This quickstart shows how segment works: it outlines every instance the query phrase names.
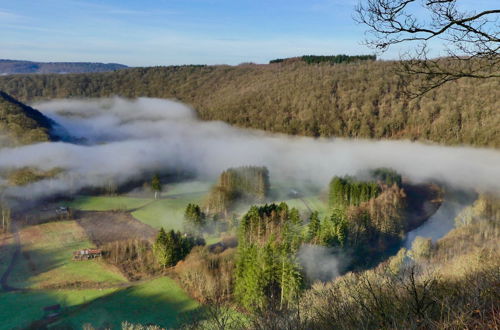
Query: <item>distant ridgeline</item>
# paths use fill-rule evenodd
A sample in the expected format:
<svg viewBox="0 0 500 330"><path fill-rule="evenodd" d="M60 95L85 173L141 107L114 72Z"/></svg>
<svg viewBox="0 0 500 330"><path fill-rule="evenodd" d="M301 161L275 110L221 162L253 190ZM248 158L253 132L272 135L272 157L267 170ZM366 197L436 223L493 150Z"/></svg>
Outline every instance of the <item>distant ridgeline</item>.
<svg viewBox="0 0 500 330"><path fill-rule="evenodd" d="M251 202L255 202L259 203L265 200L269 193L269 173L267 167L246 166L245 167L231 168L221 173L217 184L211 191L205 202L205 208L208 214L222 214L227 212L235 202L240 201Z"/></svg>
<svg viewBox="0 0 500 330"><path fill-rule="evenodd" d="M269 64L280 63L290 61L294 61L299 60L304 62L308 64L331 63L332 64L349 63L363 61L376 61L376 55L357 55L351 56L342 54L340 55L323 56L311 55L305 55L301 57L290 58L276 59L270 61Z"/></svg>
<svg viewBox="0 0 500 330"><path fill-rule="evenodd" d="M0 75L15 74L31 74L36 73L40 74L51 73L79 73L100 72L104 72L117 70L127 68L127 66L121 64L111 63L106 64L104 63L76 62L47 62L49 63L41 62L24 61L14 60L4 60L0 59Z"/></svg>
<svg viewBox="0 0 500 330"><path fill-rule="evenodd" d="M20 145L38 142L43 142L51 140L50 132L53 122L38 111L18 101L4 92L0 91L0 147Z"/></svg>
<svg viewBox="0 0 500 330"><path fill-rule="evenodd" d="M369 176L373 180L369 181L361 180L351 176L339 177L334 177L330 183L329 202L330 208L351 206L352 205L357 206L361 204L379 196L382 191L381 185L384 185L388 187L395 185L400 188L402 184L402 176L392 169L384 168L379 168L374 170L370 171Z"/></svg>

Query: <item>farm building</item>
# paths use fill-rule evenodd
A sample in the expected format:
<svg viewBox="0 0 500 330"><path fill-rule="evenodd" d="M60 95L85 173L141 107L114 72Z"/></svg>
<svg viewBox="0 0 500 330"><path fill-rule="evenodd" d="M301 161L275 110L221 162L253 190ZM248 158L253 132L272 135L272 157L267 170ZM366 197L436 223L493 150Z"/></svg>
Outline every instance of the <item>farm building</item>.
<svg viewBox="0 0 500 330"><path fill-rule="evenodd" d="M73 252L73 260L85 260L94 259L102 256L102 250L98 249L84 249Z"/></svg>

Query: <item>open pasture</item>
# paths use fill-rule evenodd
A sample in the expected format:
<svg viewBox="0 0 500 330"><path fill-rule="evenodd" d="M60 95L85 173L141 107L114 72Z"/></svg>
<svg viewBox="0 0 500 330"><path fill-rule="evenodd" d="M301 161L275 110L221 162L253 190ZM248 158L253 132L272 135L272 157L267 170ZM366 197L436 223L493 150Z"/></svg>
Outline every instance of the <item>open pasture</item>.
<svg viewBox="0 0 500 330"><path fill-rule="evenodd" d="M76 209L86 211L127 211L139 208L143 206L152 201L152 199L142 198L129 197L125 196L79 196L72 201L66 204L68 207Z"/></svg>
<svg viewBox="0 0 500 330"><path fill-rule="evenodd" d="M20 256L16 261L9 279L9 285L18 288L53 288L76 287L96 287L103 284L109 285L126 282L125 278L117 270L100 260L72 261L72 255L75 250L94 247L87 237L85 231L74 221L61 221L26 227L19 232L22 249Z"/></svg>
<svg viewBox="0 0 500 330"><path fill-rule="evenodd" d="M40 320L44 317L44 307L60 304L63 312L76 308L95 299L109 294L117 290L115 289L88 289L84 290L44 290L28 292L16 292L0 293L0 306L4 307L0 309L1 329L21 329L28 328L34 322Z"/></svg>
<svg viewBox="0 0 500 330"><path fill-rule="evenodd" d="M192 299L171 279L167 277L163 277L146 282L133 287L122 289L100 298L93 301L87 306L72 313L58 323L57 326L69 326L76 329L82 328L82 325L89 323L96 327L119 329L122 322L127 321L132 323L151 324L155 324L167 328L172 328L187 320L182 318L183 313L196 311L201 305Z"/></svg>

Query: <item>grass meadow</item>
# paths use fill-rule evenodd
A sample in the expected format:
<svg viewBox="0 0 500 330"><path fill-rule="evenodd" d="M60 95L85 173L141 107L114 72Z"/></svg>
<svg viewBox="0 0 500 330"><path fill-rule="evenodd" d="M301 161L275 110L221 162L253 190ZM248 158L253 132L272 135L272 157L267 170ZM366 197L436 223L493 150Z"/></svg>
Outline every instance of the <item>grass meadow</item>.
<svg viewBox="0 0 500 330"><path fill-rule="evenodd" d="M73 261L72 257L73 251L94 246L88 239L83 229L74 221L60 221L27 227L19 231L22 245L22 251L9 278L9 284L14 287L25 288L53 288L59 286L93 286L103 283L111 285L127 281L118 271L101 260Z"/></svg>

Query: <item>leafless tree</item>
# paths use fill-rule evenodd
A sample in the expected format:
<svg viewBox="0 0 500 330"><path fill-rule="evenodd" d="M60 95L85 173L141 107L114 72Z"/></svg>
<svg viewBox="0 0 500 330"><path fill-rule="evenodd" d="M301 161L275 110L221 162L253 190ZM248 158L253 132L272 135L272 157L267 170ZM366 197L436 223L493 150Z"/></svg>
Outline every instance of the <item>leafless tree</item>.
<svg viewBox="0 0 500 330"><path fill-rule="evenodd" d="M500 78L500 9L492 9L479 11L467 9L460 0L361 0L358 4L355 11L355 20L368 26L366 44L380 51L384 51L397 44L409 44L413 46L411 50L404 52L401 56L401 65L398 69L400 76L406 79L407 90L415 96L423 94L448 82L467 77L479 79L492 78ZM430 43L439 40L445 47L444 57L430 58L429 53Z"/></svg>

